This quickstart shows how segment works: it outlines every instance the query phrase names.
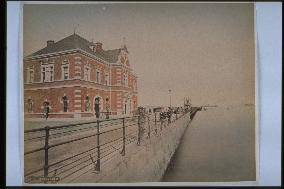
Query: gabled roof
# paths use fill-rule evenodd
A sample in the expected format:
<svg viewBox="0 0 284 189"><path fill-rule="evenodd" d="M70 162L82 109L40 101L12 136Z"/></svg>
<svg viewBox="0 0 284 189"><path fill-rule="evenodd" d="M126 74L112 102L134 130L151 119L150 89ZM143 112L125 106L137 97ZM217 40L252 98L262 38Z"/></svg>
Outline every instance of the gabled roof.
<svg viewBox="0 0 284 189"><path fill-rule="evenodd" d="M63 51L75 49L80 49L86 52L94 55L110 63L114 63L117 62L119 54L123 49L127 51L126 47L110 50L102 50L98 52L94 52L90 47L91 44L94 44L75 33L69 36L50 45L49 45L42 49L38 51L27 56L27 58L34 56L41 55Z"/></svg>

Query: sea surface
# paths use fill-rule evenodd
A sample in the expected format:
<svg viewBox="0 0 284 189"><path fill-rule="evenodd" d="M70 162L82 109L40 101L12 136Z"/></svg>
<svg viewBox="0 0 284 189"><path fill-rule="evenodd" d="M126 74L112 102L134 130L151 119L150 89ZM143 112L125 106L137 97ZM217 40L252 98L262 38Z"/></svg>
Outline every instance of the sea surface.
<svg viewBox="0 0 284 189"><path fill-rule="evenodd" d="M178 148L166 172L162 181L165 182L212 182L235 181L255 181L256 177L255 152L255 113L254 106L249 106L242 105L238 106L225 106L211 107L197 113L193 120L186 130Z"/></svg>

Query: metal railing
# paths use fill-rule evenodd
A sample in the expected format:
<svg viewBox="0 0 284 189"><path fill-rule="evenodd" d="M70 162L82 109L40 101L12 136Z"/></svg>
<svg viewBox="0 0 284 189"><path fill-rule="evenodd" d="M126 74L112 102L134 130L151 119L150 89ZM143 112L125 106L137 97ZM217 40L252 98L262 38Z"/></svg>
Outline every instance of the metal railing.
<svg viewBox="0 0 284 189"><path fill-rule="evenodd" d="M157 113L153 114L138 115L136 116L86 122L74 124L70 124L55 126L46 126L43 128L24 130L25 150L24 154L25 158L25 182L35 183L42 182L46 183L53 182L57 182L80 172L88 168L93 164L94 171L99 174L102 164L107 162L114 157L118 155L125 156L126 152L126 146L134 142L139 146L143 140L150 139L152 135L157 135L173 121L177 120L188 112L174 114L167 118L160 118Z"/></svg>

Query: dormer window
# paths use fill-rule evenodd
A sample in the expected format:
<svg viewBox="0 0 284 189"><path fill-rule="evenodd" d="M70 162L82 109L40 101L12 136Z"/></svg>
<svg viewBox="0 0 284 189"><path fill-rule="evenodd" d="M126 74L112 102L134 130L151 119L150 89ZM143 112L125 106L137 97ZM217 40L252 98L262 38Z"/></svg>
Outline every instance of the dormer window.
<svg viewBox="0 0 284 189"><path fill-rule="evenodd" d="M91 42L89 45L89 47L92 51L96 52L95 51L96 46L95 43Z"/></svg>

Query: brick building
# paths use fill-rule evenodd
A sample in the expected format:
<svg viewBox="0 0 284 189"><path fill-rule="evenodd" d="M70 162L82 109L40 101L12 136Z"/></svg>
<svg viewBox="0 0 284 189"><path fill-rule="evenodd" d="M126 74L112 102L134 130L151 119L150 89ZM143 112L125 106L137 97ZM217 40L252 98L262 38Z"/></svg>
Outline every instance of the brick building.
<svg viewBox="0 0 284 189"><path fill-rule="evenodd" d="M128 51L125 45L120 48L112 50L104 50L101 42L93 43L75 33L57 42L50 40L47 41L46 47L24 58L24 99L25 117L32 118L37 118L42 117L44 106L49 103L50 111L50 118L77 118L94 116L95 103L99 104L99 108L102 113L109 111L113 115L132 114L137 108L137 77L130 66L128 55Z"/></svg>

